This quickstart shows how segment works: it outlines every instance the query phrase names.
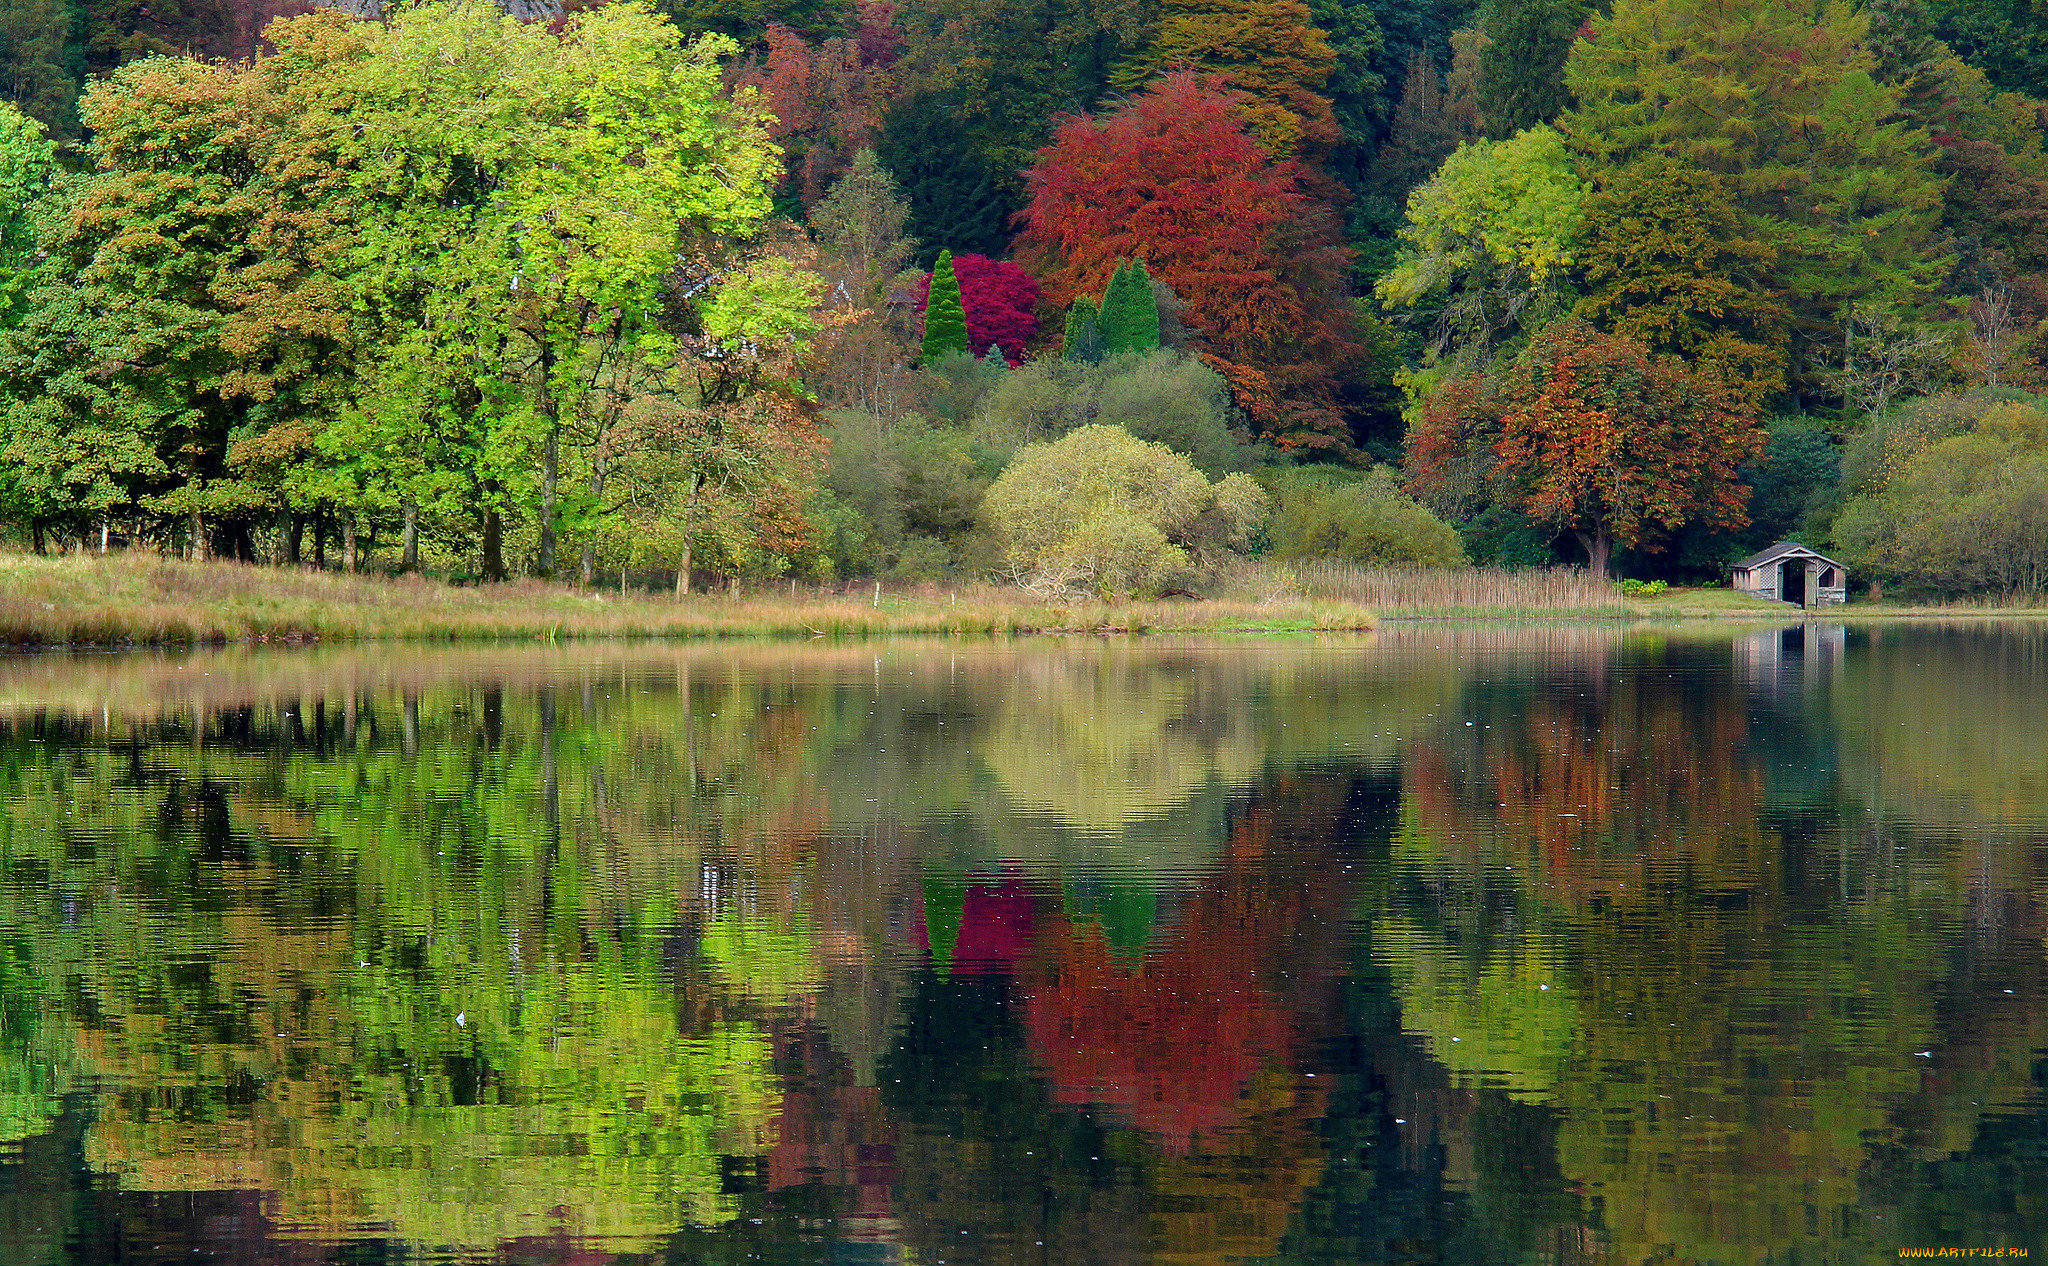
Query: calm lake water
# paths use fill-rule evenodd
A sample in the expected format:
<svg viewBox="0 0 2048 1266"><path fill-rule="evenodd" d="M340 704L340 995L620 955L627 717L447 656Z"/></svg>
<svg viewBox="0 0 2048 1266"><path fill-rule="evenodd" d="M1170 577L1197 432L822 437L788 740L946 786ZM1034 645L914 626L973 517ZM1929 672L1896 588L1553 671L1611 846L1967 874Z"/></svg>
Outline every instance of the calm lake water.
<svg viewBox="0 0 2048 1266"><path fill-rule="evenodd" d="M1878 1262L1906 1247L2048 1248L2048 626L1732 629L1407 627L1347 640L807 644L443 651L416 647L0 659L0 1262L564 1263Z"/></svg>

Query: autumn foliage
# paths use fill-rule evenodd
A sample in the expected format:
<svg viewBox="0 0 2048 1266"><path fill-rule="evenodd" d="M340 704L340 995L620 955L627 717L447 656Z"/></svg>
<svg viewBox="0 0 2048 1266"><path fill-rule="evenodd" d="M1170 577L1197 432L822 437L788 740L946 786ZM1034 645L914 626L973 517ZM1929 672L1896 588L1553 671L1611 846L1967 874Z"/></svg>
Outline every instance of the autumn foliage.
<svg viewBox="0 0 2048 1266"><path fill-rule="evenodd" d="M783 148L789 189L808 207L821 200L863 147L872 146L878 133L889 81L878 60L893 59L894 51L866 28L858 38L834 38L812 46L797 32L773 23L765 31L763 51L738 79L742 86L754 88L773 117L769 135Z"/></svg>
<svg viewBox="0 0 2048 1266"><path fill-rule="evenodd" d="M1410 438L1410 458L1421 492L1442 493L1483 478L1501 498L1542 524L1574 534L1586 549L1592 571L1604 575L1613 544L1652 549L1666 533L1693 522L1736 528L1746 524L1747 493L1738 468L1760 455L1767 435L1740 391L1709 370L1693 370L1677 360L1651 355L1642 344L1568 319L1540 335L1494 389L1466 378L1444 386Z"/></svg>
<svg viewBox="0 0 2048 1266"><path fill-rule="evenodd" d="M1328 211L1305 192L1302 166L1270 156L1245 120L1246 98L1221 80L1180 72L1164 76L1122 108L1102 117L1078 115L1061 124L1029 175L1030 195L1018 250L1062 307L1079 294L1102 293L1121 259L1143 257L1153 277L1169 285L1186 305L1185 319L1206 339L1211 356L1258 370L1291 406L1261 419L1269 433L1288 446L1326 447L1344 442L1344 425L1336 407L1345 372L1359 354L1342 286L1347 260Z"/></svg>
<svg viewBox="0 0 2048 1266"><path fill-rule="evenodd" d="M1014 365L1022 362L1025 346L1037 332L1038 283L1021 266L975 254L965 254L951 257L965 311L970 351L978 357L985 356L991 346L1000 346L1007 361ZM928 272L915 285L917 309L924 312L932 278Z"/></svg>

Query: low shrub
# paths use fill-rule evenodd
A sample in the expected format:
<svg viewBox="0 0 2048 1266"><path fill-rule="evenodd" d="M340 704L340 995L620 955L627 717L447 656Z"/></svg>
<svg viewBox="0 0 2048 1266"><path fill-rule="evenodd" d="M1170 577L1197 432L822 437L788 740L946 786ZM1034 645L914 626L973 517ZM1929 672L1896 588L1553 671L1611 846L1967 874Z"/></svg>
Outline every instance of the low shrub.
<svg viewBox="0 0 2048 1266"><path fill-rule="evenodd" d="M1460 566L1469 561L1454 529L1400 489L1391 470L1382 466L1361 477L1343 471L1306 469L1270 475L1267 482L1277 504L1269 534L1272 553L1282 559L1331 559L1369 566Z"/></svg>

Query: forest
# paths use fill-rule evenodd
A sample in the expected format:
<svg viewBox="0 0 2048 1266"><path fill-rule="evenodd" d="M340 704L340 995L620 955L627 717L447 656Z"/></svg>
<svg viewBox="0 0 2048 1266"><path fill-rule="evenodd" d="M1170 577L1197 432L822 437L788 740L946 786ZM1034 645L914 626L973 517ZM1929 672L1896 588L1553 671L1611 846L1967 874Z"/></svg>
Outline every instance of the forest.
<svg viewBox="0 0 2048 1266"><path fill-rule="evenodd" d="M2035 599L2048 583L2048 18L2024 0L827 0L631 0L597 4L245 0L19 0L0 27L0 538L34 553L124 550L484 582L524 575L619 589L874 579L1013 582L1043 597L1173 593L1241 557L1421 567L1585 567L1595 576L1723 584L1729 562L1790 537L1840 556L1863 586L1938 598Z"/></svg>

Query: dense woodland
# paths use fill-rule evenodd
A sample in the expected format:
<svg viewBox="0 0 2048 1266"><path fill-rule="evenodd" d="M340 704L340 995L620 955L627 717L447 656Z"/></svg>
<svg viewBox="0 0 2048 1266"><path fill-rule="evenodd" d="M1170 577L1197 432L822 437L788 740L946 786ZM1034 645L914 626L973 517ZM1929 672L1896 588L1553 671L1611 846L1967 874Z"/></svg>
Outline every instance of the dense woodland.
<svg viewBox="0 0 2048 1266"><path fill-rule="evenodd" d="M255 562L622 584L999 576L1047 594L1159 592L1232 555L1424 565L1589 565L1598 573L1714 582L1730 561L1787 535L1836 552L1864 579L1936 596L2040 594L2048 585L2048 370L2048 20L2023 0L1486 0L837 0L361 5L307 12L268 0L15 0L0 23L0 512L20 548L94 551L131 546Z"/></svg>

